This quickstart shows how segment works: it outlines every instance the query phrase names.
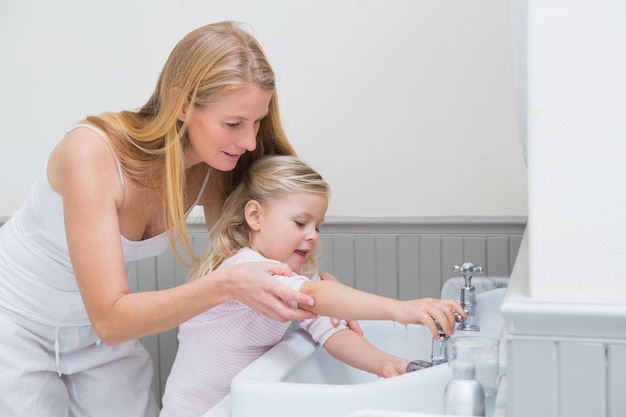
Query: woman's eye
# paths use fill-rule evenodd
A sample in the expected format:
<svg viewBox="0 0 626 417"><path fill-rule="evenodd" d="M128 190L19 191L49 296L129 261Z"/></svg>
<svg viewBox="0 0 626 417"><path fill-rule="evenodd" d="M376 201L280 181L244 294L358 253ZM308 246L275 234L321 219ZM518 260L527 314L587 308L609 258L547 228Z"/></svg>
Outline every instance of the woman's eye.
<svg viewBox="0 0 626 417"><path fill-rule="evenodd" d="M240 126L240 123L238 122L234 123L225 123L226 127L231 128L235 128Z"/></svg>

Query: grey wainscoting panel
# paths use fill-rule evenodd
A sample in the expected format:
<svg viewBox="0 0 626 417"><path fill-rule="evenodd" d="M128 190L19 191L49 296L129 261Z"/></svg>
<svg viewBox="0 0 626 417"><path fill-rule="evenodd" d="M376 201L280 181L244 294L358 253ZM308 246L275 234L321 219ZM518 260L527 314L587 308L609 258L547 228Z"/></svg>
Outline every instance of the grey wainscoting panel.
<svg viewBox="0 0 626 417"><path fill-rule="evenodd" d="M559 394L560 416L600 416L605 414L607 410L607 367L606 358L607 346L600 341L560 341L559 346Z"/></svg>
<svg viewBox="0 0 626 417"><path fill-rule="evenodd" d="M395 219L381 218L329 218L322 228L320 237L321 249L319 270L335 275L344 284L365 291L402 300L426 297L439 297L444 281L456 275L451 268L466 261L485 267L485 275L500 276L509 276L519 249L526 221L522 218L506 219L464 218L460 219L436 218ZM137 287L145 290L167 288L182 283L186 278L187 271L169 252L157 258L157 262L143 261L136 264L136 279L142 282ZM172 331L142 339L154 359L157 395L161 395L176 352L176 331ZM200 253L207 244L203 225L190 225L189 232L194 246Z"/></svg>
<svg viewBox="0 0 626 417"><path fill-rule="evenodd" d="M439 297L443 281L455 275L453 267L467 261L485 267L485 275L498 276L509 276L519 249L525 224L525 219L436 219L330 219L324 226L322 232L323 253L320 270L332 273L344 283L362 290L400 299L408 299L422 297Z"/></svg>
<svg viewBox="0 0 626 417"><path fill-rule="evenodd" d="M524 366L515 366L511 363L507 364L507 385L508 389L507 402L507 415L514 416L551 417L560 416L558 407L559 389L558 344L552 340L534 339L536 340L521 340L510 341L506 357L524 364ZM520 390L515 387L530 386L539 387L535 390Z"/></svg>
<svg viewBox="0 0 626 417"><path fill-rule="evenodd" d="M608 378L608 390L607 394L608 402L608 417L618 417L624 415L626 408L626 397L623 389L626 384L626 373L623 371L626 370L626 344L619 344L615 343L609 345L607 351L608 362L607 366Z"/></svg>
<svg viewBox="0 0 626 417"><path fill-rule="evenodd" d="M171 288L186 282L190 270L175 258L174 252L170 250L165 253L156 257L133 262L128 275L129 285L131 292L142 291L151 291ZM176 328L156 335L144 337L140 340L152 357L154 369L154 388L157 398L161 398L174 360L178 345ZM201 254L206 249L208 242L204 225L191 224L188 229L190 241L196 253Z"/></svg>
<svg viewBox="0 0 626 417"><path fill-rule="evenodd" d="M366 291L403 300L426 297L439 297L444 281L456 275L451 268L466 261L485 267L485 275L500 276L509 276L518 252L526 222L526 218L328 218L322 229L320 237L321 247L320 270L334 275L344 284ZM171 288L186 281L188 271L169 251L155 258L138 261L132 264L128 276L131 291L148 291ZM155 369L155 392L160 399L177 350L176 328L163 333L143 338L142 342L152 356ZM196 253L201 253L207 245L206 230L204 224L194 223L189 225L189 234Z"/></svg>

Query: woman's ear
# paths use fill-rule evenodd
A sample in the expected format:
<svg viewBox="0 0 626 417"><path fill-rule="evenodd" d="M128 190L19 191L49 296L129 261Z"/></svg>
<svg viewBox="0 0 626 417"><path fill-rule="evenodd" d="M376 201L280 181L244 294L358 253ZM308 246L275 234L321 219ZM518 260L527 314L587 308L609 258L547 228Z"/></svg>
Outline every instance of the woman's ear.
<svg viewBox="0 0 626 417"><path fill-rule="evenodd" d="M190 105L188 100L186 100L181 109L177 117L178 120L182 122L183 122L187 121L189 109Z"/></svg>
<svg viewBox="0 0 626 417"><path fill-rule="evenodd" d="M249 227L253 231L259 231L261 227L261 217L262 207L258 201L254 200L249 200L245 207L245 219Z"/></svg>
<svg viewBox="0 0 626 417"><path fill-rule="evenodd" d="M189 100L187 98L184 103L177 116L177 119L182 122L184 122L187 120L190 106ZM182 94L181 93L181 89L179 87L175 87L170 90L171 92L171 99L174 100L178 100L178 95Z"/></svg>

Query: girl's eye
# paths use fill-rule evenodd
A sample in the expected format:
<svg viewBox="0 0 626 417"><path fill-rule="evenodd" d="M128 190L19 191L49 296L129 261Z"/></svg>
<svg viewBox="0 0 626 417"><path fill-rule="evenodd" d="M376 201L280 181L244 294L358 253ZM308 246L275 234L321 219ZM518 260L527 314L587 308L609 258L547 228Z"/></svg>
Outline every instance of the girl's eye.
<svg viewBox="0 0 626 417"><path fill-rule="evenodd" d="M305 223L303 222L298 221L294 221L297 226L301 227L305 226Z"/></svg>
<svg viewBox="0 0 626 417"><path fill-rule="evenodd" d="M238 122L235 123L225 123L226 127L231 128L236 128L240 126L242 124Z"/></svg>

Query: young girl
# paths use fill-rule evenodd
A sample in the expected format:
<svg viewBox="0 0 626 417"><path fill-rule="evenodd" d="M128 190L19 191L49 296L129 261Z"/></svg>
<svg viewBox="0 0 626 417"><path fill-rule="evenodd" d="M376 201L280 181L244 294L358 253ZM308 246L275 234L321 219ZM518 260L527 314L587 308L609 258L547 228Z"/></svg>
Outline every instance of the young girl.
<svg viewBox="0 0 626 417"><path fill-rule="evenodd" d="M283 262L300 275L288 277L280 276L274 277L284 285L312 296L316 301L314 306L299 306L318 314L346 319L364 319L393 320L403 324L418 323L429 327L434 336L439 338L435 318L449 335L454 332L454 311L465 317L462 307L454 300L421 299L403 302L359 291L334 281L321 281L316 272L316 259L314 253L328 204L329 187L319 174L294 156L267 156L255 162L225 203L223 214L210 233L211 245L203 260L191 271L190 280L196 280L210 271L242 263L272 260ZM241 370L281 340L289 324L267 319L237 301L227 301L180 325L178 352L166 386L161 417L182 416L201 416L229 393L231 380ZM378 350L359 334L343 326L333 327L327 317L299 320L299 325L334 356L350 365L383 377L403 374L409 361Z"/></svg>

